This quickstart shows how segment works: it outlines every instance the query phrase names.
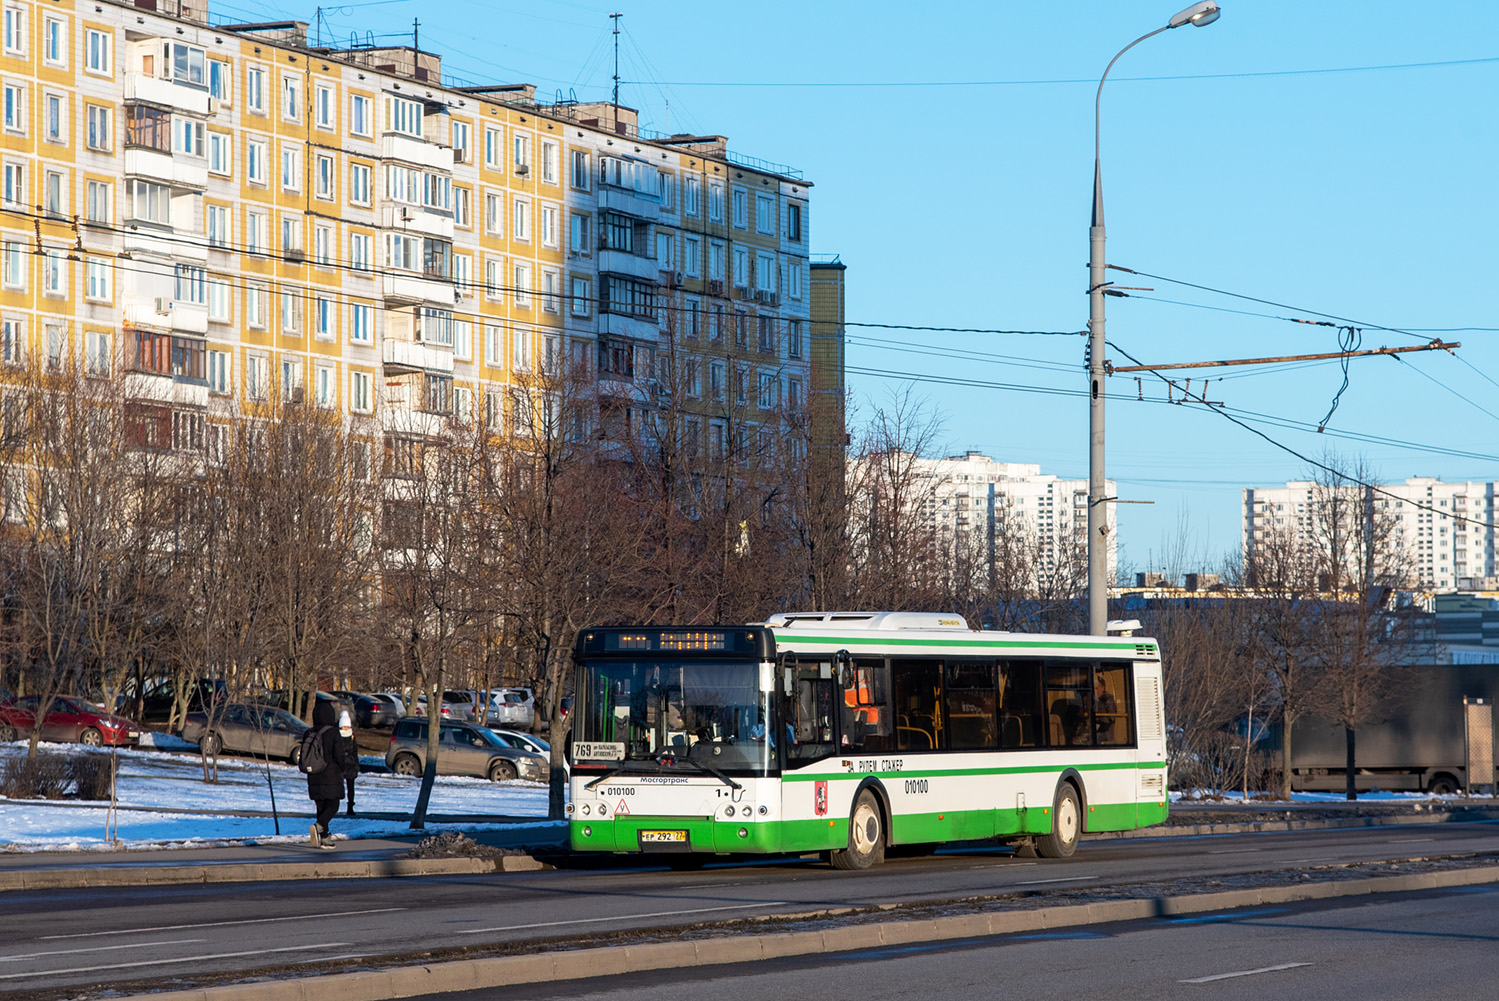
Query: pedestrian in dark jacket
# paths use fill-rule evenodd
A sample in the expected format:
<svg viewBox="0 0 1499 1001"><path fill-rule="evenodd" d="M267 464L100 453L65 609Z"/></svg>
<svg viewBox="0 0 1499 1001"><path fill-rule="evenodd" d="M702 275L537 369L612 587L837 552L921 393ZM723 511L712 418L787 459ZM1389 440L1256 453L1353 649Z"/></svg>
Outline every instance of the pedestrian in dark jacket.
<svg viewBox="0 0 1499 1001"><path fill-rule="evenodd" d="M353 726L349 711L345 710L339 713L339 736L348 758L343 772L346 786L345 816L354 817L355 789L355 781L360 771L358 750L353 733Z"/></svg>
<svg viewBox="0 0 1499 1001"><path fill-rule="evenodd" d="M326 849L333 849L328 823L337 811L345 790L345 777L349 756L337 730L337 716L332 703L319 700L315 704L313 712L313 725L317 730L327 764L322 770L307 775L309 797L316 805L316 821L310 828L312 845ZM357 756L353 760L357 768Z"/></svg>

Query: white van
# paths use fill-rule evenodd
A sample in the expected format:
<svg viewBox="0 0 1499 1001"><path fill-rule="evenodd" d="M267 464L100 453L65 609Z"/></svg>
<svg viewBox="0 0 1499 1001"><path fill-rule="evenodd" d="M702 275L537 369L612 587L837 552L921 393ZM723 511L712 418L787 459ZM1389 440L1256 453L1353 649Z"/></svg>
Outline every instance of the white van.
<svg viewBox="0 0 1499 1001"><path fill-rule="evenodd" d="M534 720L535 702L532 690L526 687L504 687L490 690L487 714L487 721L492 725L515 727L525 729L533 725Z"/></svg>

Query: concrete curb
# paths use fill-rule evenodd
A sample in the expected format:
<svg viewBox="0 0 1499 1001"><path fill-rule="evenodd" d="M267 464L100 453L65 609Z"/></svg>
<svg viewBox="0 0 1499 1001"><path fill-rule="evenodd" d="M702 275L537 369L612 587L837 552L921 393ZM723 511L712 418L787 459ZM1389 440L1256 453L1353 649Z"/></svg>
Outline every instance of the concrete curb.
<svg viewBox="0 0 1499 1001"><path fill-rule="evenodd" d="M905 921L881 922L810 931L617 946L437 963L427 965L136 995L159 1001L319 1001L332 996L344 1001L383 1001L420 995L589 978L655 970L700 967L1124 921L1311 900L1499 883L1499 865L1422 874L1220 892L1176 897L1113 901Z"/></svg>
<svg viewBox="0 0 1499 1001"><path fill-rule="evenodd" d="M530 855L487 858L431 859L386 859L343 861L332 859L305 862L199 864L158 868L136 867L113 868L13 870L0 872L0 891L165 884L317 879L377 878L415 876L484 874L545 869L550 867Z"/></svg>
<svg viewBox="0 0 1499 1001"><path fill-rule="evenodd" d="M1342 829L1370 827L1477 822L1499 820L1499 808L1478 808L1432 813L1305 820L1251 821L1240 823L1160 826L1117 832L1103 832L1085 835L1087 839L1152 838L1192 837L1227 834Z"/></svg>

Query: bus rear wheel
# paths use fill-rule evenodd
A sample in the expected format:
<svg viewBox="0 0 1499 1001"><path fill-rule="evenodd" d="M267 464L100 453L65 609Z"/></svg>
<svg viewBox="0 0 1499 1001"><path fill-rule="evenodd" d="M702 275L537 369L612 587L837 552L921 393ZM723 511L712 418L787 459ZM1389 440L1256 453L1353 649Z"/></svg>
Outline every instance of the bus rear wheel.
<svg viewBox="0 0 1499 1001"><path fill-rule="evenodd" d="M850 819L849 843L847 849L833 850L829 855L829 860L836 869L855 871L867 869L882 862L885 856L884 817L877 800L872 792L866 790L857 797Z"/></svg>
<svg viewBox="0 0 1499 1001"><path fill-rule="evenodd" d="M1063 782L1058 788L1052 813L1052 829L1047 834L1036 839L1035 845L1037 853L1044 858L1060 859L1072 856L1076 850L1081 826L1081 812L1077 791L1070 782Z"/></svg>

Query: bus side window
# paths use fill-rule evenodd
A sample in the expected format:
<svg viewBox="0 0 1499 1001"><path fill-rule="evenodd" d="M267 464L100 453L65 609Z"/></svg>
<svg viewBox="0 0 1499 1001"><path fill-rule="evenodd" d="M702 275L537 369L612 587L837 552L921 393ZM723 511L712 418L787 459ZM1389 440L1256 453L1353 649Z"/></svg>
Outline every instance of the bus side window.
<svg viewBox="0 0 1499 1001"><path fill-rule="evenodd" d="M834 680L804 675L797 678L790 707L789 744L786 750L787 761L807 761L816 760L835 753L836 748L833 737Z"/></svg>
<svg viewBox="0 0 1499 1001"><path fill-rule="evenodd" d="M1095 741L1098 746L1129 746L1132 742L1131 728L1130 693L1127 665L1115 662L1102 662L1095 667L1092 703Z"/></svg>
<svg viewBox="0 0 1499 1001"><path fill-rule="evenodd" d="M1052 660L1045 664L1046 682L1045 703L1048 714L1048 746L1084 746L1093 744L1090 730L1091 666L1088 662Z"/></svg>
<svg viewBox="0 0 1499 1001"><path fill-rule="evenodd" d="M940 701L942 678L942 660L893 660L892 666L895 694L895 720L897 745L900 750L939 750L943 745L943 727L944 717Z"/></svg>
<svg viewBox="0 0 1499 1001"><path fill-rule="evenodd" d="M994 662L990 661L973 661L962 660L947 662L946 694L947 748L953 750L994 750L998 745L995 715L996 694Z"/></svg>
<svg viewBox="0 0 1499 1001"><path fill-rule="evenodd" d="M1042 730L1040 662L1016 660L1002 663L1000 669L1000 747L1005 748L1038 747Z"/></svg>
<svg viewBox="0 0 1499 1001"><path fill-rule="evenodd" d="M883 660L856 660L851 667L848 686L844 689L844 707L842 717L844 745L853 750L881 751L894 749L892 715L889 699L888 668Z"/></svg>

